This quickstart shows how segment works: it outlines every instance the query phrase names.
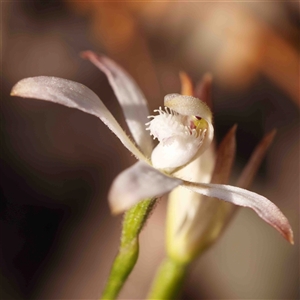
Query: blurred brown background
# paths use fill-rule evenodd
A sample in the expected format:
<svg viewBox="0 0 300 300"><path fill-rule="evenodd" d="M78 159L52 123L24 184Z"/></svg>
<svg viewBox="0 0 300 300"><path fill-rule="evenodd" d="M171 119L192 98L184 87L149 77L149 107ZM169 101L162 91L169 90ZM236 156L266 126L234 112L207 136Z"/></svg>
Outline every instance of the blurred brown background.
<svg viewBox="0 0 300 300"><path fill-rule="evenodd" d="M119 172L133 163L134 159L109 130L97 119L81 112L49 103L9 97L13 85L22 78L41 75L57 76L83 83L96 92L122 125L126 126L119 106L103 74L93 66L79 57L80 51L89 49L107 54L126 68L140 85L148 99L151 111L161 105L164 94L180 91L178 72L184 69L196 81L208 70L214 76L214 116L217 142L234 123L238 123L236 177L249 157L252 150L263 134L274 128L278 128L278 134L252 189L266 196L279 206L290 221L295 233L295 246L291 246L251 211L243 208L222 238L191 268L181 299L299 299L299 293L299 70L299 1L259 2L125 2L37 1L1 2L2 29L1 50L2 65L1 134L1 299L97 299L101 293L118 245L122 217L111 217L107 203L107 193L110 183ZM139 261L120 296L123 299L141 299L145 297L156 268L164 256L164 229L166 201L161 200L141 236L141 251Z"/></svg>

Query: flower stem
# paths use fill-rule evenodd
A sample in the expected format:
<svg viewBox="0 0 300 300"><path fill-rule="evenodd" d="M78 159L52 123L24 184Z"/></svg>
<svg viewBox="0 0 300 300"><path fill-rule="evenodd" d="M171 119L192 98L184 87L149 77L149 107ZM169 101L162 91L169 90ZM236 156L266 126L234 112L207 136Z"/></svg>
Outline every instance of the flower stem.
<svg viewBox="0 0 300 300"><path fill-rule="evenodd" d="M142 201L126 212L124 216L123 225L121 236L121 241L119 251L113 263L110 273L109 277L104 290L101 299L105 300L112 299L116 299L128 276L132 270L137 260L139 251L139 243L138 238L141 230L154 206L156 199L147 199Z"/></svg>
<svg viewBox="0 0 300 300"><path fill-rule="evenodd" d="M165 299L177 299L179 293L183 284L187 269L187 264L180 263L176 261L169 257L163 262L159 268L150 292L147 299L154 299L158 300Z"/></svg>

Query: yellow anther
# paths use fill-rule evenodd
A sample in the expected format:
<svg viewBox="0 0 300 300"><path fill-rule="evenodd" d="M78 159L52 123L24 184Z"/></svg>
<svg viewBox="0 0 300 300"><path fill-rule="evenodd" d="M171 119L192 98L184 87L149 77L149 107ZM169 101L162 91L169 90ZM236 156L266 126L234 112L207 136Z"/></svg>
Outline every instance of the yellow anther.
<svg viewBox="0 0 300 300"><path fill-rule="evenodd" d="M207 129L208 127L208 123L203 119L196 116L192 116L192 121L194 125L197 132L201 130Z"/></svg>

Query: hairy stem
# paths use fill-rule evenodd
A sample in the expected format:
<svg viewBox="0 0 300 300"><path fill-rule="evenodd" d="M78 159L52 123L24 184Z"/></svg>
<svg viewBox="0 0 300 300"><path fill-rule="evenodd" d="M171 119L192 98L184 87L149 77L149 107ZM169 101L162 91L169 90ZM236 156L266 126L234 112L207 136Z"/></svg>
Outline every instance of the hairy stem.
<svg viewBox="0 0 300 300"><path fill-rule="evenodd" d="M138 241L139 234L143 227L149 215L153 208L155 203L155 199L147 199L142 201L126 212L124 216L122 232L121 237L121 241L119 251L114 261L111 269L110 274L101 298L102 300L115 299L118 295L124 284L128 276L131 272L137 260L139 252L139 239Z"/></svg>

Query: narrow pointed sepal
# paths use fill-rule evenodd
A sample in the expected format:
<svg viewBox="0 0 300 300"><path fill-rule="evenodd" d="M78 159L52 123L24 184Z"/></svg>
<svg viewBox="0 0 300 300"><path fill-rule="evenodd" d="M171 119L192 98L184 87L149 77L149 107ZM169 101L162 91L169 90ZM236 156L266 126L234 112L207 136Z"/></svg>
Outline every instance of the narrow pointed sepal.
<svg viewBox="0 0 300 300"><path fill-rule="evenodd" d="M116 120L96 94L91 90L82 84L65 79L55 77L41 76L35 77L22 79L12 88L11 95L27 98L32 98L51 102L63 105L71 108L75 108L84 112L95 116L102 120L102 121L120 140L127 149L135 155L138 159L146 161L145 157L129 138Z"/></svg>
<svg viewBox="0 0 300 300"><path fill-rule="evenodd" d="M228 185L214 184L194 183L185 181L184 186L193 191L203 195L220 199L225 201L239 206L248 207L254 210L262 219L273 227L288 241L292 244L294 243L293 237L293 233L290 225L287 219L279 209L276 205L266 198L260 195L250 191L236 187L230 186Z"/></svg>
<svg viewBox="0 0 300 300"><path fill-rule="evenodd" d="M106 75L113 90L119 102L124 113L127 124L135 141L146 156L150 157L153 147L152 140L149 134L145 130L145 124L148 120L147 117L149 113L146 99L143 93L132 77L121 67L117 63L105 56L97 54L91 51L86 51L81 53L82 57L90 61Z"/></svg>
<svg viewBox="0 0 300 300"><path fill-rule="evenodd" d="M128 209L142 200L148 198L156 198L161 196L170 191L182 183L182 180L165 175L152 167L142 162L137 162L136 164L120 173L113 182L108 195L109 203L112 213L115 214L121 213Z"/></svg>

